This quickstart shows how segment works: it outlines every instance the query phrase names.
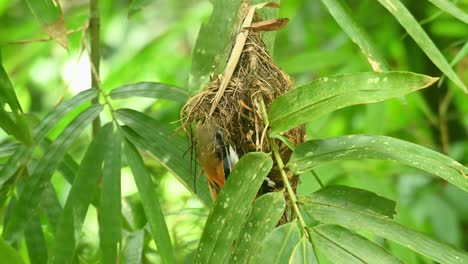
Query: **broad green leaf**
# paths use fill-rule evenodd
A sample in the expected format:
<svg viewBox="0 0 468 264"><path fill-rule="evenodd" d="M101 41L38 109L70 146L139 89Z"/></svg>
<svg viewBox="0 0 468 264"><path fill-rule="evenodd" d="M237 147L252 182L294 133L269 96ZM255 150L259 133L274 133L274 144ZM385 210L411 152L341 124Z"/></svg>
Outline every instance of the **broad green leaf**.
<svg viewBox="0 0 468 264"><path fill-rule="evenodd" d="M67 150L74 141L87 126L91 123L93 119L99 115L103 107L100 105L94 105L82 112L60 135L51 145L40 160L25 183L25 185L19 197L17 206L10 220L6 226L3 235L7 241L13 241L23 229L30 217L37 213L39 201L42 194L53 173L60 163Z"/></svg>
<svg viewBox="0 0 468 264"><path fill-rule="evenodd" d="M127 161L132 171L141 199L151 230L152 235L163 263L171 264L175 262L174 253L166 222L161 208L158 199L155 188L150 175L144 165L143 161L135 147L130 142L126 142L125 153Z"/></svg>
<svg viewBox="0 0 468 264"><path fill-rule="evenodd" d="M27 3L32 13L36 18L39 22L44 30L48 35L54 39L63 47L68 50L68 39L66 27L64 19L61 8L58 1L50 0L26 0L26 4Z"/></svg>
<svg viewBox="0 0 468 264"><path fill-rule="evenodd" d="M43 193L41 201L41 208L44 210L47 217L50 229L51 230L55 233L58 225L58 221L63 211L63 209L56 192L52 184L50 183L49 183Z"/></svg>
<svg viewBox="0 0 468 264"><path fill-rule="evenodd" d="M47 115L33 131L33 139L36 145L40 144L47 134L61 119L74 110L85 103L96 97L96 90L89 89L78 94L69 100L61 104L54 110ZM12 177L15 172L29 159L34 149L24 146L20 146L15 152L8 162L8 165L2 168L0 172L0 185L2 184Z"/></svg>
<svg viewBox="0 0 468 264"><path fill-rule="evenodd" d="M295 173L300 174L328 162L333 161L356 159L375 159L396 161L403 164L423 170L438 176L448 181L463 190L468 191L468 168L448 157L439 153L416 144L393 138L384 136L354 135L327 139L313 140L300 145L295 150L288 164L289 168Z"/></svg>
<svg viewBox="0 0 468 264"><path fill-rule="evenodd" d="M378 0L395 18L405 29L408 33L434 64L450 79L466 93L468 90L467 88L452 69L449 64L440 51L419 24L418 22L407 9L399 0Z"/></svg>
<svg viewBox="0 0 468 264"><path fill-rule="evenodd" d="M2 239L0 239L0 255L2 259L5 263L14 264L23 264L25 263L22 259L18 252L12 247L8 244Z"/></svg>
<svg viewBox="0 0 468 264"><path fill-rule="evenodd" d="M289 263L294 264L308 264L312 263L313 264L317 264L319 263L317 259L311 244L310 243L307 238L308 237L303 236L301 240L299 242L295 247L291 256Z"/></svg>
<svg viewBox="0 0 468 264"><path fill-rule="evenodd" d="M101 256L102 263L117 263L117 259L118 245L121 241L122 220L121 213L121 158L121 145L120 136L117 130L114 130L107 143L102 176L102 187L100 205L99 225Z"/></svg>
<svg viewBox="0 0 468 264"><path fill-rule="evenodd" d="M2 64L0 64L0 103L7 103L10 107L13 112L18 113L22 113L22 109L20 104L17 98L15 91L6 71L5 70Z"/></svg>
<svg viewBox="0 0 468 264"><path fill-rule="evenodd" d="M4 108L0 109L0 125L7 133L12 135L27 145L32 145L33 142L30 129L28 124L25 118L20 104L18 100L12 84L8 77L7 73L0 63L0 106L6 103L10 108L12 112L11 117Z"/></svg>
<svg viewBox="0 0 468 264"><path fill-rule="evenodd" d="M384 216L389 219L392 218L395 213L395 209L396 203L393 201L377 195L374 193L361 189L345 186L327 186L312 194L314 201L318 202L322 201L328 204L332 203L336 206L343 207L348 207L353 210L366 212L368 214L378 216Z"/></svg>
<svg viewBox="0 0 468 264"><path fill-rule="evenodd" d="M198 167L192 170L190 167L191 164L188 140L178 135L165 124L159 122L138 111L127 109L119 109L117 112L117 118L132 129L124 129L125 135L129 139L140 149L147 150L169 171L180 180L181 183L185 185L187 189L197 194L200 198L202 202L208 206L212 204L212 199L209 193L205 177L199 180L195 181L195 176L202 170ZM196 181L197 187L193 186Z"/></svg>
<svg viewBox="0 0 468 264"><path fill-rule="evenodd" d="M369 72L365 73L359 73L330 77L326 77L316 80L309 84L296 88L277 98L273 102L270 107L269 113L269 117L272 130L271 134L277 134L324 115L336 110L352 105L378 102L393 98L402 96L406 94L426 87L434 83L438 79L429 76L417 74L409 72L390 72L378 73Z"/></svg>
<svg viewBox="0 0 468 264"><path fill-rule="evenodd" d="M302 209L306 211L310 216L319 221L326 224L336 224L352 230L369 232L387 239L391 240L430 258L440 263L459 264L468 262L468 254L456 249L451 246L438 242L427 236L400 225L392 221L385 215L379 215L372 213L365 209L369 205L369 201L361 200L350 201L348 196L342 195L340 201L336 194L332 193L329 195L319 192L299 199Z"/></svg>
<svg viewBox="0 0 468 264"><path fill-rule="evenodd" d="M211 209L201 237L196 256L195 263L219 263L224 261L230 253L233 242L237 239L249 209L262 183L272 167L273 163L269 154L253 152L243 156L235 166L229 177L217 197Z"/></svg>
<svg viewBox="0 0 468 264"><path fill-rule="evenodd" d="M102 128L88 147L86 152L82 160L68 196L62 214L59 219L56 234L56 242L50 262L59 264L64 263L72 263L74 252L80 237L81 229L90 203L97 189L98 181L102 171L102 166L106 150L109 146L109 141L111 137L112 129L112 125L107 125Z"/></svg>
<svg viewBox="0 0 468 264"><path fill-rule="evenodd" d="M374 45L368 35L364 30L354 19L348 6L343 1L331 0L322 0L322 2L327 8L330 13L336 21L345 32L349 36L353 42L357 44L366 57L373 71L377 72L388 71L389 69L388 65L383 56Z"/></svg>
<svg viewBox="0 0 468 264"><path fill-rule="evenodd" d="M238 19L238 11L240 7L241 1L223 0L213 0L213 11L208 22L201 26L193 51L192 58L192 63L188 90L190 95L199 90L202 86L209 82L210 75L214 73L216 75L223 72L230 52L228 49L232 46L233 36L236 28L240 22Z"/></svg>
<svg viewBox="0 0 468 264"><path fill-rule="evenodd" d="M164 99L184 103L188 100L188 95L186 91L181 88L171 85L162 83L150 82L142 82L138 83L130 84L119 87L111 91L110 96L114 99L121 99L135 97L142 97Z"/></svg>
<svg viewBox="0 0 468 264"><path fill-rule="evenodd" d="M383 248L361 236L351 232L349 230L337 225L319 225L311 228L310 232L312 239L318 250L333 263L339 264L340 263L346 264L351 263L365 263L398 264L403 263Z"/></svg>
<svg viewBox="0 0 468 264"><path fill-rule="evenodd" d="M132 233L128 236L125 245L124 243L125 247L123 250L123 263L133 264L137 264L142 263L143 250L144 244L144 235L145 231L142 229L143 230L138 230Z"/></svg>
<svg viewBox="0 0 468 264"><path fill-rule="evenodd" d="M296 221L280 226L273 230L265 240L263 240L259 249L253 257L252 263L270 263L272 264L289 263L293 254L296 245L301 241L301 237Z"/></svg>
<svg viewBox="0 0 468 264"><path fill-rule="evenodd" d="M46 242L39 218L38 216L35 216L28 224L25 229L25 238L28 251L29 258L31 262L37 264L46 264L48 259L47 248Z"/></svg>
<svg viewBox="0 0 468 264"><path fill-rule="evenodd" d="M128 13L128 17L130 17L132 16L151 3L151 0L133 0L130 5Z"/></svg>
<svg viewBox="0 0 468 264"><path fill-rule="evenodd" d="M21 146L19 143L16 143L2 142L0 148L0 158L3 158L11 156L16 150L17 148Z"/></svg>
<svg viewBox="0 0 468 264"><path fill-rule="evenodd" d="M255 201L243 226L236 242L234 251L231 257L231 261L234 263L248 263L249 258L254 255L263 240L277 225L283 214L286 205L283 192L274 192L263 195Z"/></svg>
<svg viewBox="0 0 468 264"><path fill-rule="evenodd" d="M461 9L459 8L453 3L447 0L428 0L432 3L447 13L458 19L466 24L468 24L468 14Z"/></svg>

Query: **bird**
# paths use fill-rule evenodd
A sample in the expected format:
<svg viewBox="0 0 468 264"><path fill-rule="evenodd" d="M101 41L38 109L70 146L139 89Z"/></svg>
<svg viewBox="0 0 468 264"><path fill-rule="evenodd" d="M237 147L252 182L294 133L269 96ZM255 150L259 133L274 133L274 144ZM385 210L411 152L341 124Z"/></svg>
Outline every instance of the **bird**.
<svg viewBox="0 0 468 264"><path fill-rule="evenodd" d="M208 180L208 185L212 199L215 200L234 166L239 161L239 155L232 146L232 145L228 143L221 129L208 122L197 124L196 133L197 158Z"/></svg>

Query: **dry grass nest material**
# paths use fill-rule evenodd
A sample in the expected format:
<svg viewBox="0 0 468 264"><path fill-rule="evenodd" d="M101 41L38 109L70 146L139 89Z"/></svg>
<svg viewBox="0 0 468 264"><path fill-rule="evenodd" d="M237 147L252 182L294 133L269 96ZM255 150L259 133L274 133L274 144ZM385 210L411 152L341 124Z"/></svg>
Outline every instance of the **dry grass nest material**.
<svg viewBox="0 0 468 264"><path fill-rule="evenodd" d="M222 130L226 140L241 153L246 153L252 151L268 151L269 148L265 133L265 122L262 118L259 96L263 97L267 110L273 99L291 89L291 84L289 76L278 68L268 53L259 33L250 31L238 63L222 97L211 116L209 113L223 77L219 75L198 94L191 98L184 107L182 111L183 126L186 127L191 124L203 123L208 122Z"/></svg>
<svg viewBox="0 0 468 264"><path fill-rule="evenodd" d="M204 87L202 91L190 99L182 110L181 115L183 127L185 131L192 131L189 126L208 122L223 132L225 143L231 144L241 155L254 151L261 151L266 152L270 151L270 145L268 141L265 124L268 123L263 117L261 104L263 100L266 112L273 100L291 89L292 83L289 76L276 65L270 56L258 32L250 31L235 69L223 95L210 116L210 111L215 101L215 97L222 81L223 75L218 76ZM305 130L301 127L290 130L282 135L295 145L304 142ZM268 177L276 183L276 190L283 189L283 182L277 166L272 169ZM280 154L285 163L290 159L291 151L286 144L278 141ZM289 179L294 191L299 178L290 174ZM192 147L196 147L196 142L193 134L189 132L189 136L192 140Z"/></svg>

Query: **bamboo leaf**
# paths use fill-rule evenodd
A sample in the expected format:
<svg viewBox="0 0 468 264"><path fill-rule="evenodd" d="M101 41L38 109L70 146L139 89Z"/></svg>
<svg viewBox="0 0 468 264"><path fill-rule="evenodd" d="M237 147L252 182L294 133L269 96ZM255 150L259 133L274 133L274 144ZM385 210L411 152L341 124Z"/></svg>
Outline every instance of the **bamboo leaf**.
<svg viewBox="0 0 468 264"><path fill-rule="evenodd" d="M437 78L408 72L396 72L370 73L360 73L321 78L309 84L296 88L277 98L273 102L270 107L269 114L270 123L272 128L271 134L276 134L317 118L331 112L351 105L372 103L386 100L392 98L399 97L411 92L427 87L437 81Z"/></svg>
<svg viewBox="0 0 468 264"><path fill-rule="evenodd" d="M112 129L112 125L107 125L102 128L88 147L86 152L82 160L76 176L73 183L62 213L59 219L56 234L56 242L50 262L59 264L64 263L72 263L73 255L79 239L83 223L90 203L97 189L98 180L101 175L103 161L106 150L109 146L108 143L111 137Z"/></svg>
<svg viewBox="0 0 468 264"><path fill-rule="evenodd" d="M122 231L121 202L121 154L121 144L120 137L117 130L114 130L108 141L104 161L102 177L102 185L99 222L100 246L102 254L102 263L118 263L117 259L118 245L121 241Z"/></svg>
<svg viewBox="0 0 468 264"><path fill-rule="evenodd" d="M238 236L247 213L262 183L272 167L273 163L271 157L264 153L257 153L255 152L244 155L235 166L229 177L217 197L210 212L201 237L196 256L195 263L215 263L224 262L230 252L234 241Z"/></svg>
<svg viewBox="0 0 468 264"><path fill-rule="evenodd" d="M132 16L151 3L151 0L133 0L130 5L128 13L128 17L130 17Z"/></svg>
<svg viewBox="0 0 468 264"><path fill-rule="evenodd" d="M17 98L15 91L6 71L5 70L2 64L0 64L0 103L7 103L10 107L13 112L17 113L21 113L23 112L20 104Z"/></svg>
<svg viewBox="0 0 468 264"><path fill-rule="evenodd" d="M201 26L193 51L192 58L192 64L189 81L189 85L188 89L190 94L192 94L200 89L205 83L209 82L209 76L212 74L220 74L224 69L229 53L226 47L231 47L232 36L238 24L238 11L240 7L241 1L223 0L213 0L213 10L209 21ZM216 66L214 70L213 66Z"/></svg>
<svg viewBox="0 0 468 264"><path fill-rule="evenodd" d="M24 188L19 197L17 206L10 220L6 226L3 235L7 241L13 241L23 229L30 218L37 212L39 199L47 185L53 173L60 163L67 150L74 141L79 135L102 110L102 105L94 105L82 112L60 135L51 145L32 172L31 176L26 180Z"/></svg>
<svg viewBox="0 0 468 264"><path fill-rule="evenodd" d="M445 0L429 0L430 2L438 7L442 10L449 14L458 19L466 24L468 24L468 14L461 9L459 8L453 3L449 1Z"/></svg>
<svg viewBox="0 0 468 264"><path fill-rule="evenodd" d="M58 1L50 0L26 0L26 4L27 3L32 13L40 23L46 33L51 37L56 40L58 44L59 44L67 50L68 50L68 38L64 18Z"/></svg>
<svg viewBox="0 0 468 264"><path fill-rule="evenodd" d="M6 243L4 240L0 239L0 256L2 256L2 261L6 262L4 263L15 264L23 264L25 263L22 259L21 257L16 250Z"/></svg>
<svg viewBox="0 0 468 264"><path fill-rule="evenodd" d="M468 92L467 88L452 69L449 64L440 51L422 28L417 21L402 3L398 0L378 0L395 18L405 29L408 33L434 64L450 79L466 93Z"/></svg>
<svg viewBox="0 0 468 264"><path fill-rule="evenodd" d="M338 225L318 225L310 229L310 233L313 241L317 248L323 255L333 263L339 264L340 263L346 264L351 263L365 263L398 264L403 263L383 248L361 236L354 233Z"/></svg>
<svg viewBox="0 0 468 264"><path fill-rule="evenodd" d="M368 232L396 242L406 247L441 263L459 264L468 262L468 254L456 249L451 246L438 242L427 236L400 225L392 221L385 215L380 215L373 213L369 213L369 210L363 209L369 206L369 202L363 199L357 199L349 200L349 194L341 195L341 201L338 194L332 192L326 193L320 191L311 195L298 198L302 209L315 219L323 223L340 225L351 230Z"/></svg>
<svg viewBox="0 0 468 264"><path fill-rule="evenodd" d="M122 99L134 97L144 97L151 98L164 99L184 103L188 100L188 95L186 91L181 88L171 85L163 83L149 82L141 82L139 83L129 84L117 88L111 91L110 96L114 99Z"/></svg>
<svg viewBox="0 0 468 264"><path fill-rule="evenodd" d="M142 229L143 230L138 230L130 234L127 238L127 239L123 253L123 263L133 264L137 264L142 263L143 250L144 244L144 235L145 231Z"/></svg>
<svg viewBox="0 0 468 264"><path fill-rule="evenodd" d="M151 179L150 175L146 169L142 160L136 148L129 142L127 142L125 150L126 159L132 171L141 199L151 229L152 235L161 257L163 263L171 264L175 262L174 254L171 241L164 216L158 201L158 197L155 191L155 188Z"/></svg>
<svg viewBox="0 0 468 264"><path fill-rule="evenodd" d="M352 15L348 6L344 2L335 0L322 0L322 3L326 6L328 10L335 20L345 32L349 36L353 42L357 44L366 57L368 61L374 72L388 71L389 69L388 65L383 56L374 45L368 35L364 30L355 20Z"/></svg>
<svg viewBox="0 0 468 264"><path fill-rule="evenodd" d="M463 190L468 191L468 168L454 160L444 155L416 144L389 137L383 136L354 135L327 139L313 140L300 145L295 150L288 165L292 171L299 174L331 161L335 161L355 159L374 159L395 161L410 166L420 169L438 176L448 181Z"/></svg>
<svg viewBox="0 0 468 264"><path fill-rule="evenodd" d="M35 264L46 264L48 259L47 247L43 231L41 225L39 217L35 216L29 223L25 229L25 238L28 251L29 258L31 262Z"/></svg>
<svg viewBox="0 0 468 264"><path fill-rule="evenodd" d="M184 184L188 190L190 190L198 195L203 203L209 206L212 202L207 185L206 176L196 182L196 188L194 188L194 175L202 170L197 167L192 171L190 167L191 161L188 151L189 147L187 140L177 134L165 124L159 122L138 111L127 109L118 109L116 118L132 129L124 128L123 130L127 138L139 148L144 150L148 150L158 161Z"/></svg>
<svg viewBox="0 0 468 264"><path fill-rule="evenodd" d="M303 264L308 263L317 264L319 263L313 250L312 246L308 240L307 237L303 236L301 240L299 242L294 249L290 259L289 263L293 264Z"/></svg>
<svg viewBox="0 0 468 264"><path fill-rule="evenodd" d="M254 261L251 263L289 263L293 253L295 246L301 241L301 236L296 222L295 221L276 228L262 243L257 253L253 258Z"/></svg>
<svg viewBox="0 0 468 264"><path fill-rule="evenodd" d="M283 194L282 192L274 192L263 195L255 201L246 220L243 225L230 260L234 263L248 263L250 257L254 255L261 243L270 232L275 228L282 216L286 205Z"/></svg>
<svg viewBox="0 0 468 264"><path fill-rule="evenodd" d="M36 145L39 145L53 127L65 116L80 106L96 97L96 91L90 89L80 93L69 100L61 104L54 110L47 115L33 131L33 139ZM0 185L1 185L11 178L16 171L29 159L34 149L35 148L29 148L25 146L19 146L8 161L7 166L3 167L0 172Z"/></svg>

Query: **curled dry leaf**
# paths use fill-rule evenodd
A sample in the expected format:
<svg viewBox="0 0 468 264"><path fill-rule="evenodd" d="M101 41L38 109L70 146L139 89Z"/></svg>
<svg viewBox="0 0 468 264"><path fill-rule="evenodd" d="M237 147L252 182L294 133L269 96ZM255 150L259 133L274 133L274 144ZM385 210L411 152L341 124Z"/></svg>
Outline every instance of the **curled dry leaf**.
<svg viewBox="0 0 468 264"><path fill-rule="evenodd" d="M253 23L249 26L248 27L244 27L244 29L246 29L254 31L273 31L281 29L283 27L288 23L289 19L287 18L278 18L276 19L272 19Z"/></svg>

